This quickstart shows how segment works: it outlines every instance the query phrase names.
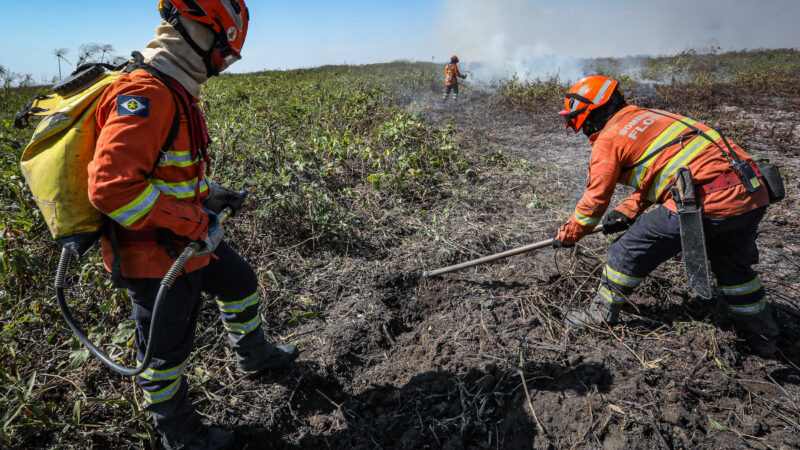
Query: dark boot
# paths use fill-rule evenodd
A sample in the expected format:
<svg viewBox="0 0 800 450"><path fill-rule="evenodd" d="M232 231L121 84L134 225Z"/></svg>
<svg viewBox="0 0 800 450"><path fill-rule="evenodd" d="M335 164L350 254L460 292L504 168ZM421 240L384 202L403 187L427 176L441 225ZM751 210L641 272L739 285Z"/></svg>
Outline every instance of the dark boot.
<svg viewBox="0 0 800 450"><path fill-rule="evenodd" d="M585 329L587 325L592 327L605 328L605 324L612 325L618 322L620 312L624 303L612 303L602 296L597 294L589 305L584 309L571 309L567 312L566 319L567 326L571 328L580 330Z"/></svg>
<svg viewBox="0 0 800 450"><path fill-rule="evenodd" d="M768 303L761 312L751 315L733 314L734 324L738 335L742 338L753 353L763 358L774 359L776 351L776 342L779 335L779 329L772 313L771 305Z"/></svg>
<svg viewBox="0 0 800 450"><path fill-rule="evenodd" d="M233 441L234 437L233 433L217 427L210 427L203 425L199 420L199 418L195 412L186 423L185 426L180 428L172 426L167 430L159 429L157 424L156 428L161 436L161 443L166 450L219 450L227 448Z"/></svg>
<svg viewBox="0 0 800 450"><path fill-rule="evenodd" d="M245 335L228 333L228 343L237 356L237 362L240 370L248 377L258 376L266 370L285 367L297 358L299 354L297 347L291 344L276 346L266 341L261 326L255 330Z"/></svg>

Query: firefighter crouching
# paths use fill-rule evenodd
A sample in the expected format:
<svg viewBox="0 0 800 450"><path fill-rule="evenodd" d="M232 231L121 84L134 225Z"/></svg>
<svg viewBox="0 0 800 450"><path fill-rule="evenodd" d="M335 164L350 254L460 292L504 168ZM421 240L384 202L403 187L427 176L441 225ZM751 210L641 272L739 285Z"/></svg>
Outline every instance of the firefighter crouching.
<svg viewBox="0 0 800 450"><path fill-rule="evenodd" d="M636 287L663 262L681 252L680 228L675 202L669 192L676 170L682 166L689 166L698 194L703 215L702 224L711 268L716 277L724 299L733 316L735 329L755 354L773 358L779 331L759 275L752 268L758 257L756 243L757 229L769 202L766 188L750 192L732 171L730 156L726 157L721 150L728 148L756 171L752 158L737 145L730 143L716 131L702 124L678 115L627 105L616 81L600 76L589 76L576 83L567 94L561 114L568 128L586 134L592 147L588 184L570 220L559 229L553 246L571 246L591 231L601 220L606 234L628 230L610 246L599 287L591 303L585 310L569 310L566 317L570 326L583 328L584 324L603 327L617 322L621 308ZM633 186L636 192L603 218L617 183ZM652 204L660 205L650 212L642 214Z"/></svg>
<svg viewBox="0 0 800 450"><path fill-rule="evenodd" d="M459 89L458 82L458 78L466 79L467 76L461 74L457 66L459 60L457 56L453 55L450 60L450 62L445 69L445 90L442 101L446 101L452 91L454 95L454 101L458 100Z"/></svg>
<svg viewBox="0 0 800 450"><path fill-rule="evenodd" d="M163 21L156 29L155 37L142 52L145 66L122 76L102 94L96 113L98 135L95 156L89 167L89 197L94 206L113 220L122 270L132 302L136 328L137 360L144 356L154 300L161 280L177 256L191 240L202 240L206 246L187 266L166 297L165 321L151 367L136 378L165 448L220 448L232 441L232 433L203 425L187 396L188 385L184 373L193 347L202 291L215 297L231 349L235 352L241 374L251 376L289 363L298 356L295 345L274 346L265 340L259 309L258 282L253 269L223 239L223 228L214 215L239 197L236 192L209 183L206 177L209 160L207 149L209 138L198 100L201 84L237 60L247 31L249 16L244 0L173 0L159 3ZM102 243L103 259L109 271L114 257L111 243L106 235ZM175 122L179 127L171 146L162 150ZM177 107L181 121L174 122Z"/></svg>

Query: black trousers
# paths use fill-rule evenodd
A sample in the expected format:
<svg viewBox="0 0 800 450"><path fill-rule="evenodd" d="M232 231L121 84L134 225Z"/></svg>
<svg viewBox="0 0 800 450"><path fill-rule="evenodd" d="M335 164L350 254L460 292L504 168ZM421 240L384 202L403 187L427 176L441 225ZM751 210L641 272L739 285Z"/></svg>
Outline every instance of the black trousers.
<svg viewBox="0 0 800 450"><path fill-rule="evenodd" d="M716 277L725 301L733 313L744 315L756 314L766 307L765 291L758 274L751 266L759 261L756 241L758 225L764 216L766 208L760 208L739 216L727 218L708 218L703 220L708 255L712 271ZM663 262L679 253L681 249L678 215L662 206L638 218L631 228L611 245L607 253L607 261L597 293L612 303L623 303L643 279Z"/></svg>
<svg viewBox="0 0 800 450"><path fill-rule="evenodd" d="M458 98L459 90L458 83L455 84L446 86L444 95L443 96L443 100L447 99L451 91L454 93L454 99L457 100Z"/></svg>
<svg viewBox="0 0 800 450"><path fill-rule="evenodd" d="M212 258L210 264L204 268L178 277L167 295L160 330L150 368L137 377L137 382L142 389L147 409L152 415L158 429L163 433L181 435L192 432L193 428L199 426L199 421L193 407L187 398L187 382L183 374L194 346L194 338L201 301L201 293L205 292L216 298L224 327L230 333L245 335L260 330L261 317L258 308L259 303L257 278L251 266L226 243L222 242L214 253L218 259ZM128 291L133 303L133 318L137 320L136 331L137 358L140 362L144 356L151 323L152 311L161 279L129 279Z"/></svg>

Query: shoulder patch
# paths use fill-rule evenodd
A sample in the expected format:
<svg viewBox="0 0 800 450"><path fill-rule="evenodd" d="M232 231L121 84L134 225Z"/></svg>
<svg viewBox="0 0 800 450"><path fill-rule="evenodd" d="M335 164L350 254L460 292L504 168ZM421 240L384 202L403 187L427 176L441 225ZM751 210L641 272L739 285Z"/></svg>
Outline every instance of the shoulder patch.
<svg viewBox="0 0 800 450"><path fill-rule="evenodd" d="M150 99L145 97L126 95L117 95L117 116L137 116L146 118L149 117L150 105Z"/></svg>

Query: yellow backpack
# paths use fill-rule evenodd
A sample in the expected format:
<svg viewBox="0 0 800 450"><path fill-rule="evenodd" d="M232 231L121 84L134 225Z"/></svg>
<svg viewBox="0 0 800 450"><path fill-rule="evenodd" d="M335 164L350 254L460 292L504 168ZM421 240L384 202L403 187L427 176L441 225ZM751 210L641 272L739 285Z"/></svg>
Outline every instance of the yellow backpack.
<svg viewBox="0 0 800 450"><path fill-rule="evenodd" d="M43 120L37 125L30 141L23 153L20 164L25 179L52 235L57 241L78 256L88 251L97 239L104 223L103 215L90 203L88 196L88 176L87 167L93 158L96 138L94 113L103 91L120 76L122 70L109 70L99 65L95 65L90 69L77 74L54 87L55 93L34 98L16 117L15 124L19 129L28 126L28 116L44 116Z"/></svg>
<svg viewBox="0 0 800 450"><path fill-rule="evenodd" d="M142 66L141 61L134 55L135 60L124 66L114 68L105 64L94 64L80 67L68 78L54 86L54 94L35 97L15 118L15 126L20 129L29 126L29 116L42 116L43 120L37 125L30 141L23 153L20 164L26 181L54 239L77 256L82 256L91 248L100 236L106 219L91 203L88 197L88 165L93 159L96 141L96 123L94 114L102 92L124 73ZM165 147L169 147L177 134L178 112L176 107L176 116Z"/></svg>

